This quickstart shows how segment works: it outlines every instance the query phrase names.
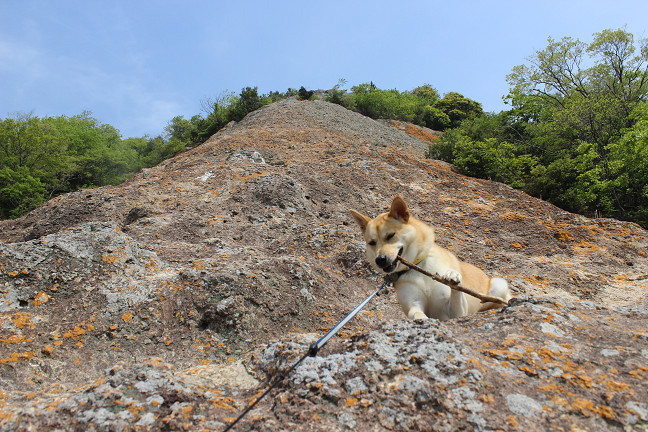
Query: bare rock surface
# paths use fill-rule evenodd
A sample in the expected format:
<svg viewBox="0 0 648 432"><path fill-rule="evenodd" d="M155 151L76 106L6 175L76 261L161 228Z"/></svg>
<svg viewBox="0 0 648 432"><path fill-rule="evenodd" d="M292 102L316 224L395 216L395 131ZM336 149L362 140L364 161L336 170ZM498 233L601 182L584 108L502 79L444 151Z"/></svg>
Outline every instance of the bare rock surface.
<svg viewBox="0 0 648 432"><path fill-rule="evenodd" d="M416 215L436 227L438 242L491 274L508 278L519 299L508 308L445 322L406 322L392 293L377 298L315 358L308 358L238 426L243 430L646 430L648 422L648 297L648 233L635 224L608 219L590 219L567 212L501 184L460 176L444 163L422 158L435 133L396 122L375 121L328 103L287 100L263 108L218 133L203 144L140 173L122 185L85 190L55 198L20 219L0 222L0 429L11 430L220 430L234 418L275 375L305 353L309 345L377 287L379 280L364 260L364 243L347 211L350 207L372 216L385 210L394 195L402 194Z"/></svg>

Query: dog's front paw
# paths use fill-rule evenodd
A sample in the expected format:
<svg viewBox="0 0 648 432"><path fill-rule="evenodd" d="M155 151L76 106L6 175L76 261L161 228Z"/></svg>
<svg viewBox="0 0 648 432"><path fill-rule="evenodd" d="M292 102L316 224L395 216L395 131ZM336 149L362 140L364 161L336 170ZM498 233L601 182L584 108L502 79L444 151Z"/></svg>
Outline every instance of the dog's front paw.
<svg viewBox="0 0 648 432"><path fill-rule="evenodd" d="M413 320L417 322L421 322L427 320L428 318L426 314L422 312L415 312L412 317Z"/></svg>
<svg viewBox="0 0 648 432"><path fill-rule="evenodd" d="M455 283L459 284L462 282L462 278L461 274L457 271L453 270L447 270L442 276L444 279L449 280Z"/></svg>

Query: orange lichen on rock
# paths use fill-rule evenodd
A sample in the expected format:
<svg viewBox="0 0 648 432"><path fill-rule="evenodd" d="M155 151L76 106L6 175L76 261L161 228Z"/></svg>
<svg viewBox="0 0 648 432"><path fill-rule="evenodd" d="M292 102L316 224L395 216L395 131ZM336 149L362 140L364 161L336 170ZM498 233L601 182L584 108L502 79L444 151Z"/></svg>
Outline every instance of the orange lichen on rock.
<svg viewBox="0 0 648 432"><path fill-rule="evenodd" d="M430 144L431 145L437 144L439 140L439 136L421 128L409 123L405 123L404 126L400 127L397 122L393 121L391 123L398 127L398 129L402 130L406 133Z"/></svg>
<svg viewBox="0 0 648 432"><path fill-rule="evenodd" d="M22 352L18 353L11 353L8 358L0 359L0 363L17 362L21 359L25 361L29 361L30 360L34 357L34 353L32 352Z"/></svg>
<svg viewBox="0 0 648 432"><path fill-rule="evenodd" d="M36 296L33 302L34 306L39 306L49 301L49 297L48 294L43 291L40 291Z"/></svg>
<svg viewBox="0 0 648 432"><path fill-rule="evenodd" d="M572 248L575 252L580 253L591 253L598 252L602 250L603 250L607 249L603 247L589 242L583 241L580 242L573 245L572 244Z"/></svg>

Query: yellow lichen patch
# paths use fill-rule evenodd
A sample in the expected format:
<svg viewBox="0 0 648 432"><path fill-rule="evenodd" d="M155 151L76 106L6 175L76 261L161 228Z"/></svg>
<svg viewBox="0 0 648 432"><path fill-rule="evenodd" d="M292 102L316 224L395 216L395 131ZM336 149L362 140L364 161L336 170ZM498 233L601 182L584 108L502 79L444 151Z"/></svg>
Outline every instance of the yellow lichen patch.
<svg viewBox="0 0 648 432"><path fill-rule="evenodd" d="M522 248L524 246L518 242L514 242L510 244L512 245L512 246L518 249Z"/></svg>
<svg viewBox="0 0 648 432"><path fill-rule="evenodd" d="M510 213L505 213L502 217L502 219L512 221L518 221L530 219L528 217L516 212L508 212Z"/></svg>
<svg viewBox="0 0 648 432"><path fill-rule="evenodd" d="M538 386L538 390L545 392L554 393L560 393L564 391L564 387L555 382L550 383L543 386Z"/></svg>
<svg viewBox="0 0 648 432"><path fill-rule="evenodd" d="M575 241L575 236L570 232L564 229L560 228L556 228L553 233L552 236L558 240L565 243L567 242L571 242Z"/></svg>
<svg viewBox="0 0 648 432"><path fill-rule="evenodd" d="M571 408L576 411L579 411L583 416L588 417L592 414L596 414L604 418L612 420L616 418L616 414L611 407L605 405L601 405L595 406L593 402L589 400L580 398L576 398L571 404Z"/></svg>
<svg viewBox="0 0 648 432"><path fill-rule="evenodd" d="M529 376L538 376L538 372L535 370L531 368L527 367L519 367L518 369L523 372Z"/></svg>
<svg viewBox="0 0 648 432"><path fill-rule="evenodd" d="M236 411L236 408L232 405L234 405L234 399L227 397L217 397L211 401L214 407L227 410ZM230 421L235 421L233 417Z"/></svg>
<svg viewBox="0 0 648 432"><path fill-rule="evenodd" d="M409 123L402 125L392 120L392 124L398 129L403 131L408 134L427 142L429 144L436 144L440 138L438 136L427 131L419 128Z"/></svg>
<svg viewBox="0 0 648 432"><path fill-rule="evenodd" d="M186 419L188 419L191 411L192 411L193 407L190 405L189 405L182 408L181 407L180 414Z"/></svg>
<svg viewBox="0 0 648 432"><path fill-rule="evenodd" d="M599 405L595 412L600 415L600 416L611 420L617 417L616 416L616 415L611 407L603 405Z"/></svg>
<svg viewBox="0 0 648 432"><path fill-rule="evenodd" d="M602 376L602 382L604 382L606 387L609 391L617 392L626 391L633 393L628 384L615 381L604 376Z"/></svg>
<svg viewBox="0 0 648 432"><path fill-rule="evenodd" d="M34 307L35 306L39 306L49 301L49 296L44 291L40 291L36 296L33 302Z"/></svg>
<svg viewBox="0 0 648 432"><path fill-rule="evenodd" d="M269 174L269 171L261 171L250 175L242 176L241 176L237 174L236 177L239 180L244 182L246 181L255 179Z"/></svg>
<svg viewBox="0 0 648 432"><path fill-rule="evenodd" d="M577 253L589 253L598 252L602 250L605 250L606 248L600 246L595 244L584 241L580 241L582 242L577 243L572 246L573 250Z"/></svg>
<svg viewBox="0 0 648 432"><path fill-rule="evenodd" d="M546 277L542 276L523 276L523 279L528 283L532 285L534 285L545 288L549 286L549 281Z"/></svg>
<svg viewBox="0 0 648 432"><path fill-rule="evenodd" d="M486 370L485 366L483 366L479 360L471 358L470 358L466 361L469 363L473 365L482 371L482 372Z"/></svg>
<svg viewBox="0 0 648 432"><path fill-rule="evenodd" d="M133 315L130 311L125 313L122 316L122 320L125 322L130 322L133 317Z"/></svg>
<svg viewBox="0 0 648 432"><path fill-rule="evenodd" d="M571 404L572 409L576 411L580 411L581 414L587 417L591 415L595 408L593 402L589 400L580 398L576 398Z"/></svg>
<svg viewBox="0 0 648 432"><path fill-rule="evenodd" d="M512 427L517 427L519 424L516 419L513 415L509 415L508 418L507 423Z"/></svg>
<svg viewBox="0 0 648 432"><path fill-rule="evenodd" d="M11 353L8 358L0 359L0 363L17 362L21 359L25 361L29 361L30 360L34 357L34 353L32 352L23 352L19 353Z"/></svg>
<svg viewBox="0 0 648 432"><path fill-rule="evenodd" d="M494 396L492 395L481 395L479 398L482 402L490 404L492 406L494 402Z"/></svg>
<svg viewBox="0 0 648 432"><path fill-rule="evenodd" d="M197 260L199 261L195 261L192 266L192 269L196 270L205 269L206 267L205 263L201 260Z"/></svg>
<svg viewBox="0 0 648 432"><path fill-rule="evenodd" d="M16 343L27 342L31 342L32 340L31 338L27 338L23 335L13 335L5 339L0 338L0 342L7 343Z"/></svg>
<svg viewBox="0 0 648 432"><path fill-rule="evenodd" d="M347 407L353 407L357 405L358 401L358 399L353 397L348 397L350 398L346 398L346 403L345 403Z"/></svg>
<svg viewBox="0 0 648 432"><path fill-rule="evenodd" d="M507 350L503 350L492 349L486 351L491 357L496 358L510 360L522 360L524 356L523 353L517 352L512 352Z"/></svg>
<svg viewBox="0 0 648 432"><path fill-rule="evenodd" d="M567 382L571 384L587 388L594 388L594 382L592 378L586 375L576 375L568 373L564 373L561 377Z"/></svg>
<svg viewBox="0 0 648 432"><path fill-rule="evenodd" d="M23 312L17 312L11 316L10 320L17 328L22 329L26 327L30 329L36 328L34 324L29 313Z"/></svg>
<svg viewBox="0 0 648 432"><path fill-rule="evenodd" d="M86 330L80 327L80 326L76 326L71 330L63 333L61 337L66 338L77 339L77 337L86 333Z"/></svg>
<svg viewBox="0 0 648 432"><path fill-rule="evenodd" d="M632 370L628 372L630 375L637 378L641 375L648 375L648 367L644 366L638 366L637 370Z"/></svg>
<svg viewBox="0 0 648 432"><path fill-rule="evenodd" d="M515 345L519 342L516 341L521 338L524 338L524 336L516 334L512 335L509 335L502 343L502 345L507 346Z"/></svg>

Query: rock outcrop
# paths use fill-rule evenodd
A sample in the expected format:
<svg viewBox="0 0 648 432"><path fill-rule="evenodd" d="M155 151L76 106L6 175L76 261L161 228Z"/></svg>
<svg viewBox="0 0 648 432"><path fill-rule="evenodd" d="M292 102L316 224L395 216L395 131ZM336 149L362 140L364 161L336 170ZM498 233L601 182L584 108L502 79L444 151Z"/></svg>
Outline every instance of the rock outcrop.
<svg viewBox="0 0 648 432"><path fill-rule="evenodd" d="M380 283L364 259L364 244L347 210L352 207L372 216L384 210L396 193L404 196L415 214L435 226L439 243L491 274L508 278L518 298L511 307L446 322L415 323L405 320L392 293L376 299L316 357L307 359L239 425L239 430L549 430L646 430L648 419L648 297L648 233L633 223L576 216L501 184L460 176L444 163L421 157L433 133L399 123L377 122L329 103L287 100L260 109L196 147L139 174L122 185L81 191L55 198L19 220L0 222L0 427L4 430L220 430L234 418L275 375L305 353L309 344L339 320Z"/></svg>

